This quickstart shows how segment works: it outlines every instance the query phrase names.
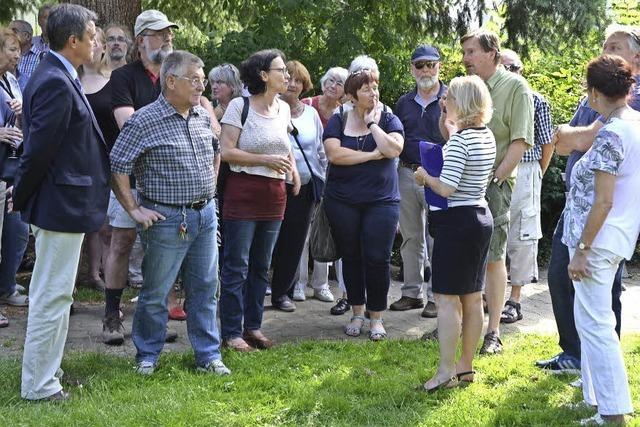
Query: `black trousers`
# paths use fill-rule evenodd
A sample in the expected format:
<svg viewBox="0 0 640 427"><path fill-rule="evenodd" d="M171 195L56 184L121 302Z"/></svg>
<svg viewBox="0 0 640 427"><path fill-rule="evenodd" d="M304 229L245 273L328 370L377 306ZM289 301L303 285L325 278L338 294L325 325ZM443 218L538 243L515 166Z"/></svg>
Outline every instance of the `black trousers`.
<svg viewBox="0 0 640 427"><path fill-rule="evenodd" d="M548 281L553 310L560 339L559 344L563 351L576 359L581 360L580 340L575 326L574 309L574 291L573 284L568 274L567 268L570 262L569 251L566 245L561 241L563 234L563 215L561 215L555 230L552 241L552 249L548 272ZM616 319L616 332L620 337L621 325L621 288L622 262L615 276L612 288L612 306Z"/></svg>
<svg viewBox="0 0 640 427"><path fill-rule="evenodd" d="M271 299L273 303L284 295L292 296L296 271L299 263L309 227L314 205L311 183L302 186L298 195L294 197L291 193L292 186L287 184L287 199L284 217L272 257L272 263L273 275L271 284L272 292Z"/></svg>

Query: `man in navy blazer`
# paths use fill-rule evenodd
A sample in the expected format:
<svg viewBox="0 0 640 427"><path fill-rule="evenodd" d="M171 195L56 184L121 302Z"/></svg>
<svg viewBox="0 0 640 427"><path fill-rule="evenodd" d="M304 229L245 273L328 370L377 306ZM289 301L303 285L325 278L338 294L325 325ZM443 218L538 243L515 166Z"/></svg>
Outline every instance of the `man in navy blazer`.
<svg viewBox="0 0 640 427"><path fill-rule="evenodd" d="M22 397L31 400L64 400L69 396L62 388L58 377L68 328L69 311L84 233L97 231L105 220L109 191L108 185L109 171L108 149L78 79L77 67L92 60L96 14L79 5L61 4L52 8L47 23L51 51L42 60L26 86L23 105L24 123L24 152L21 158L13 193L14 210L20 211L23 220L31 225L36 241L37 257L29 289L29 312L22 368Z"/></svg>

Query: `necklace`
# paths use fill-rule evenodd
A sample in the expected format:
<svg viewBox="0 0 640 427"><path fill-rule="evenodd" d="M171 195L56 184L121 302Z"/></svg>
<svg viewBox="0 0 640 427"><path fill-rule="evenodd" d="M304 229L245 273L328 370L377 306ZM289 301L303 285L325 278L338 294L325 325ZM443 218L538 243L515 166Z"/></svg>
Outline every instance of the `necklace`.
<svg viewBox="0 0 640 427"><path fill-rule="evenodd" d="M357 151L363 151L366 140L366 139L369 134L367 134L365 135L357 136L356 139L356 145Z"/></svg>
<svg viewBox="0 0 640 427"><path fill-rule="evenodd" d="M304 109L304 104L298 100L295 106L291 111L291 114L293 118L300 116L302 113Z"/></svg>
<svg viewBox="0 0 640 427"><path fill-rule="evenodd" d="M622 109L624 109L628 106L625 104L621 106L616 108L610 112L608 116L606 117L605 122L606 124L614 114L615 113Z"/></svg>

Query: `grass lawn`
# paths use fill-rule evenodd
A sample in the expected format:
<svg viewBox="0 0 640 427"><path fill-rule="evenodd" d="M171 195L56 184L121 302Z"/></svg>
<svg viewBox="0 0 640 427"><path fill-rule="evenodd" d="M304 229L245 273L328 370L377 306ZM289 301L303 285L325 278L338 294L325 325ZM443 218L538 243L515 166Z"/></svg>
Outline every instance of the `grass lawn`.
<svg viewBox="0 0 640 427"><path fill-rule="evenodd" d="M249 425L376 426L424 426L528 425L565 426L592 414L561 408L565 403L581 401L581 393L567 384L573 377L555 377L539 371L533 365L534 361L557 353L556 336L514 335L506 338L506 352L499 356L478 358L476 382L469 387L442 391L429 395L415 389L435 371L437 360L437 344L414 341L389 341L377 344L363 341L333 342L310 341L280 346L273 350L250 354L224 352L224 360L234 373L225 378L196 373L191 353L162 355L159 368L151 378L145 378L134 373L132 359L97 354L79 353L66 355L63 363L65 388L71 391L73 399L63 404L25 402L19 398L20 361L0 358L0 426L245 426ZM640 336L625 336L623 343L635 407L640 407ZM640 425L640 419L631 421L631 425Z"/></svg>

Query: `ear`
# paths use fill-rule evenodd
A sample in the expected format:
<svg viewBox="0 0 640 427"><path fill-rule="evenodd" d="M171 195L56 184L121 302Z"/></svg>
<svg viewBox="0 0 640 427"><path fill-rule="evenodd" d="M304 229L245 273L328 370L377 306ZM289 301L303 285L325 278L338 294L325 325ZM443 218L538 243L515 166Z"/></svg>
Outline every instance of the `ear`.
<svg viewBox="0 0 640 427"><path fill-rule="evenodd" d="M268 72L264 71L265 70L260 70L260 78L265 82L267 82L268 78Z"/></svg>

